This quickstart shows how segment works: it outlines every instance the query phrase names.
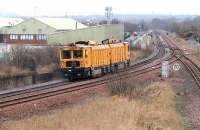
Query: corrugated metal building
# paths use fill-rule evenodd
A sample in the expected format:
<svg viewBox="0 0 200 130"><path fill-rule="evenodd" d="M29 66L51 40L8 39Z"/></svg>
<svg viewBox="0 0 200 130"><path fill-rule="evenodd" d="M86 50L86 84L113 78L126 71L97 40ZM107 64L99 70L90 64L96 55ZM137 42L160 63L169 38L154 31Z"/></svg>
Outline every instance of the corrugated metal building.
<svg viewBox="0 0 200 130"><path fill-rule="evenodd" d="M54 33L56 29L45 24L33 18L24 21L10 28L7 28L3 30L4 38L4 42L7 43L27 44L47 44L46 35L50 33Z"/></svg>
<svg viewBox="0 0 200 130"><path fill-rule="evenodd" d="M3 35L5 31L9 28L11 28L16 25L24 21L22 20L24 19L18 18L7 18L1 17L0 20L0 43L3 43L4 41L4 35Z"/></svg>
<svg viewBox="0 0 200 130"><path fill-rule="evenodd" d="M23 21L22 19L15 23L13 22L15 24L9 24L13 26L6 26L4 23L4 27L0 28L0 43L5 43L26 44L48 44L46 43L53 44L68 44L79 41L83 41L92 40L100 42L105 39L116 39L123 40L124 38L124 26L120 24L118 25L107 25L92 27L88 27L81 23L69 18L55 18L39 17L37 18L31 18Z"/></svg>
<svg viewBox="0 0 200 130"><path fill-rule="evenodd" d="M36 20L43 22L41 23L45 23L45 24L50 26L56 29L56 31L65 31L78 29L87 28L87 26L85 26L85 25L70 18L51 18L43 17L39 17L35 19L38 19Z"/></svg>
<svg viewBox="0 0 200 130"><path fill-rule="evenodd" d="M81 28L84 28L88 27L72 19L68 18L46 18L40 17L38 18L32 18L19 23L17 25L10 27L4 27L0 28L0 31L2 35L3 42L8 43L27 44L47 44L47 35L61 31L65 31L77 29Z"/></svg>
<svg viewBox="0 0 200 130"><path fill-rule="evenodd" d="M113 39L124 40L124 25L120 24L117 24L113 25L107 25L92 27L81 29L69 31L61 32L48 35L47 39L49 44L67 44L65 45L79 41L85 41L92 40L100 42L103 40L108 39Z"/></svg>

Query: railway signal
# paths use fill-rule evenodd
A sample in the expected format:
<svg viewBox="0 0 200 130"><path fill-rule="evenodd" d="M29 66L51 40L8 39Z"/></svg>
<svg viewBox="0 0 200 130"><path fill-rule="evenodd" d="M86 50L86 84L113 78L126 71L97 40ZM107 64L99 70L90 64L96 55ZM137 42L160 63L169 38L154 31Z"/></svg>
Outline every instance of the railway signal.
<svg viewBox="0 0 200 130"><path fill-rule="evenodd" d="M173 70L175 71L179 71L181 67L180 66L178 63L175 63L173 66Z"/></svg>

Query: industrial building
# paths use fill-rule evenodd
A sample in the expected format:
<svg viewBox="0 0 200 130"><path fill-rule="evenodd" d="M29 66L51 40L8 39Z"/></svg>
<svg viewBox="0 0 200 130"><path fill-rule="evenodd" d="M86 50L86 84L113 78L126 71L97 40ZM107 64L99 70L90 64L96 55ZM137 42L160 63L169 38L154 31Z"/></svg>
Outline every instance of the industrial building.
<svg viewBox="0 0 200 130"><path fill-rule="evenodd" d="M0 17L0 43L3 43L4 41L4 35L3 35L6 29L11 28L16 25L24 21L23 19L19 18L6 18L2 17L1 19Z"/></svg>
<svg viewBox="0 0 200 130"><path fill-rule="evenodd" d="M120 24L114 24L110 25L106 25L91 27L86 28L82 29L67 31L63 32L59 32L52 34L48 35L47 39L49 44L65 44L65 45L79 41L87 41L92 40L100 42L103 40L108 39L113 39L124 40L124 25Z"/></svg>
<svg viewBox="0 0 200 130"><path fill-rule="evenodd" d="M40 17L38 18L31 18L27 20L22 21L19 23L15 25L11 26L4 26L0 28L1 40L1 42L8 43L27 44L47 44L47 35L58 32L62 31L66 31L78 29L86 28L88 27L72 19L68 18L46 18Z"/></svg>
<svg viewBox="0 0 200 130"><path fill-rule="evenodd" d="M8 21L7 24L2 24L2 27L0 27L0 43L26 44L31 44L44 45L48 43L49 44L65 44L65 45L79 41L83 41L92 40L100 42L105 39L114 39L123 40L124 38L124 26L120 24L113 25L105 25L90 27L85 26L85 25L70 18L59 18L39 17L35 17L37 18L32 18L24 20L20 19L17 19L10 22L10 25Z"/></svg>

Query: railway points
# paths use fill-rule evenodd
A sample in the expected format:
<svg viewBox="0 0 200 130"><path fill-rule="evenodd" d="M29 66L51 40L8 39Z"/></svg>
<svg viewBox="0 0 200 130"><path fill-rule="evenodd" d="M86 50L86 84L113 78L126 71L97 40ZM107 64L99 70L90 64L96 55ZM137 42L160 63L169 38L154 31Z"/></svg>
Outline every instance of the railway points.
<svg viewBox="0 0 200 130"><path fill-rule="evenodd" d="M96 86L106 85L107 84L112 80L112 81L120 79L117 76L118 74L123 75L123 78L129 78L133 76L137 76L145 74L145 73L153 71L161 68L161 64L163 60L169 60L171 64L172 63L176 61L177 59L172 56L174 55L173 50L171 54L171 52L167 55L165 55L165 47L161 44L163 43L159 43L159 44L155 46L154 53L147 58L140 61L136 63L131 64L131 66L124 71L122 70L118 71L118 73L112 75L108 75L104 77L100 77L100 78L83 81L81 81L74 83L68 84L60 83L56 85L57 84L52 84L36 87L38 88L29 88L21 90L3 93L0 94L0 98L1 100L0 105L0 109L4 110L5 109L15 105L24 104L34 101L38 101L42 99L51 97L59 95L66 93L71 93L76 91L80 91L93 88Z"/></svg>
<svg viewBox="0 0 200 130"><path fill-rule="evenodd" d="M32 88L33 87L22 89L18 89L10 91L8 91L0 93L0 115L2 116L6 116L9 112L8 113L4 113L7 109L22 105L26 106L27 103L29 107L33 107L30 109L35 109L38 107L37 102L39 103L40 101L41 100L50 98L65 94L80 93L78 92L84 91L88 91L91 89L97 89L97 87L101 88L103 86L107 86L111 81L115 81L120 80L123 76L123 78L127 79L131 77L136 77L162 68L162 62L164 61L168 61L170 66L171 65L172 65L178 61L182 62L187 69L191 74L195 80L198 86L199 84L200 86L199 80L198 73L194 72L200 69L193 64L184 54L168 37L161 35L163 39L167 44L163 44L163 42L159 42L155 45L154 52L148 57L142 60L130 64L130 68L126 68L125 72L123 69L118 71L117 73L111 74L106 75L102 77L88 80L74 82L70 82L62 81L56 83L46 84ZM165 47L170 48L170 51L166 51ZM120 77L117 75L121 75Z"/></svg>

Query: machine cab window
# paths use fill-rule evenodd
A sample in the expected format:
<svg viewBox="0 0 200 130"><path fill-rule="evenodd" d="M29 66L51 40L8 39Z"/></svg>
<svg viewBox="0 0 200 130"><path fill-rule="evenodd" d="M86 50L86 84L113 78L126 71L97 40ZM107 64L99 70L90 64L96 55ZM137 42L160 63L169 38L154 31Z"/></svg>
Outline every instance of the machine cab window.
<svg viewBox="0 0 200 130"><path fill-rule="evenodd" d="M71 57L71 51L69 50L63 50L62 53L63 59L70 59Z"/></svg>
<svg viewBox="0 0 200 130"><path fill-rule="evenodd" d="M81 50L74 50L73 53L73 58L77 59L78 58L82 58L83 56L83 51Z"/></svg>

